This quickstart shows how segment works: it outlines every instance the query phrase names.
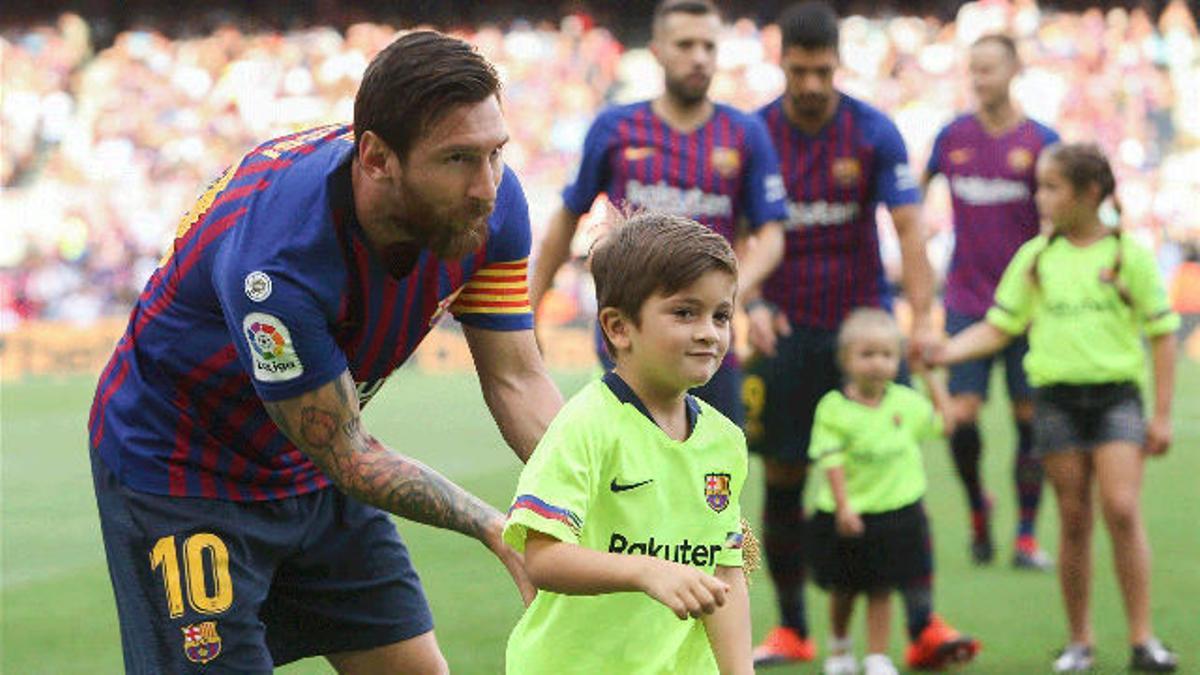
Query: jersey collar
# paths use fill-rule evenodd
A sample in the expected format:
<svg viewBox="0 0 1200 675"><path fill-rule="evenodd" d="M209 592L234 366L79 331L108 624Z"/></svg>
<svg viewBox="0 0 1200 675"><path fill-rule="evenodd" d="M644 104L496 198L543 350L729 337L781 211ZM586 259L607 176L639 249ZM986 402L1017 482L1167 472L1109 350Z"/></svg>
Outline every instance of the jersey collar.
<svg viewBox="0 0 1200 675"><path fill-rule="evenodd" d="M619 401L632 405L656 426L658 425L644 404L629 385L614 371L608 371L603 378L604 382ZM701 409L695 397L690 394L685 394L685 412L689 438L695 427Z"/></svg>

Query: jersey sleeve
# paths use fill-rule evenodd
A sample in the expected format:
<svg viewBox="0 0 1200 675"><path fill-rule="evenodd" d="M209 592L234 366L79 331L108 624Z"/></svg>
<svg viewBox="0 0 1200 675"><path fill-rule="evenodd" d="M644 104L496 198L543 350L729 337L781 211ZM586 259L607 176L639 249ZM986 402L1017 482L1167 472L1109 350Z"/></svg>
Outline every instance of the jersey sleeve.
<svg viewBox="0 0 1200 675"><path fill-rule="evenodd" d="M930 401L915 391L913 391L913 404L916 413L916 417L920 422L917 429L917 440L922 441L940 438L943 434L944 424L942 417Z"/></svg>
<svg viewBox="0 0 1200 675"><path fill-rule="evenodd" d="M876 156L875 160L873 181L876 200L891 208L917 203L920 199L919 189L909 164L906 146L896 126L880 113L874 139Z"/></svg>
<svg viewBox="0 0 1200 675"><path fill-rule="evenodd" d="M1043 149L1046 147L1062 142L1058 132L1046 125L1037 122L1037 129L1041 136Z"/></svg>
<svg viewBox="0 0 1200 675"><path fill-rule="evenodd" d="M986 314L986 321L1009 335L1019 335L1025 331L1032 317L1033 304L1036 291L1030 275L1030 267L1036 261L1038 253L1045 248L1045 237L1037 237L1024 245L1015 255L1002 276L995 293L993 305Z"/></svg>
<svg viewBox="0 0 1200 675"><path fill-rule="evenodd" d="M578 543L592 497L597 492L598 458L598 438L593 432L593 426L573 409L569 414L560 414L549 427L521 474L503 533L504 541L518 551L524 551L528 529L532 529L568 543Z"/></svg>
<svg viewBox="0 0 1200 675"><path fill-rule="evenodd" d="M742 197L744 214L751 228L756 229L767 222L787 220L786 192L779 166L778 156L764 124L755 116L746 115L745 120L749 156L746 170L743 174Z"/></svg>
<svg viewBox="0 0 1200 675"><path fill-rule="evenodd" d="M844 465L847 437L840 429L836 419L838 406L836 400L833 396L837 392L829 392L819 403L815 411L810 443L808 450L810 459L822 470Z"/></svg>
<svg viewBox="0 0 1200 675"><path fill-rule="evenodd" d="M493 213L485 261L461 289L450 310L457 320L468 326L501 331L530 330L533 326L533 317L528 288L528 261L531 245L531 233L527 201L516 175L506 167Z"/></svg>
<svg viewBox="0 0 1200 675"><path fill-rule="evenodd" d="M265 220L262 226L243 227L223 242L212 269L212 283L237 355L259 397L265 401L283 400L316 389L342 374L347 368L346 360L330 329L336 317L336 298L343 274L336 272L340 256L314 255L314 247L303 241L303 234L292 240L274 236L279 229ZM318 204L297 204L279 209L270 203L254 212L271 214L260 218L286 219L299 213L317 213L324 220L327 209ZM291 231L303 233L332 233L332 224L311 222L287 227Z"/></svg>
<svg viewBox="0 0 1200 675"><path fill-rule="evenodd" d="M748 452L744 434L737 430L731 436L729 447L736 448L735 467L731 480L731 503L722 514L721 526L725 531L725 540L715 558L715 565L730 567L742 567L744 560L744 553L743 549L744 537L741 527L741 497L748 470Z"/></svg>
<svg viewBox="0 0 1200 675"><path fill-rule="evenodd" d="M1122 244L1125 248L1126 263L1124 273L1133 302L1135 312L1144 332L1150 337L1154 337L1174 332L1179 329L1181 322L1180 316L1172 309L1161 275L1158 270L1153 254L1148 249L1133 241L1125 241L1128 236L1122 235Z"/></svg>
<svg viewBox="0 0 1200 675"><path fill-rule="evenodd" d="M610 176L608 153L614 126L614 111L604 111L594 121L586 136L578 169L574 181L565 188L562 195L564 206L574 214L580 215L588 211L599 194L606 191Z"/></svg>

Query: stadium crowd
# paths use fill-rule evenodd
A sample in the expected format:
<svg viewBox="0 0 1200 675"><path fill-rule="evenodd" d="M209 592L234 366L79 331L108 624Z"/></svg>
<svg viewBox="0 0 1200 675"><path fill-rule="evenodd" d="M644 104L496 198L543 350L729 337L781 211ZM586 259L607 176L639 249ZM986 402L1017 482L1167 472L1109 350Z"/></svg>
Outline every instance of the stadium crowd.
<svg viewBox="0 0 1200 675"><path fill-rule="evenodd" d="M250 32L228 25L201 36L172 38L146 30L124 31L105 49L96 51L87 22L67 13L54 24L2 34L4 61L0 117L4 139L0 147L0 325L9 329L28 319L83 321L127 312L201 186L258 141L298 128L351 118L354 91L369 59L394 36L396 26L360 22L342 33L324 26L281 32ZM851 18L844 20L840 87L891 113L907 141L915 168L923 166L937 129L969 103L962 49L985 32L1006 31L1016 37L1026 68L1014 96L1031 116L1054 125L1066 140L1096 139L1114 160L1125 227L1155 248L1167 279L1200 242L1200 35L1185 2L1174 1L1158 16L1120 9L1065 13L1040 10L1033 0L987 0L965 4L951 24L919 17ZM589 122L603 104L652 96L662 81L647 50L626 46L586 15L575 14L554 25L519 22L456 33L474 42L502 70L511 140L505 154L528 190L535 235L558 204L558 189L568 181ZM778 95L784 83L777 67L779 30L741 18L725 25L712 92L713 99L753 110ZM944 266L952 244L948 196L938 184L926 205L934 264Z"/></svg>

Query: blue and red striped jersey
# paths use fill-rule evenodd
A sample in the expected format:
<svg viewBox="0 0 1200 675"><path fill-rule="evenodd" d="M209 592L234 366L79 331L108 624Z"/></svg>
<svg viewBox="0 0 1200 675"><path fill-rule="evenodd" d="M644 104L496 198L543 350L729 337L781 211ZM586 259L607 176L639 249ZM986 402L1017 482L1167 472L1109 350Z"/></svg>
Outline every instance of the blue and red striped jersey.
<svg viewBox="0 0 1200 675"><path fill-rule="evenodd" d="M1036 187L1036 161L1044 148L1059 141L1058 134L1045 125L1029 119L998 135L988 132L975 114L967 114L957 118L941 130L936 138L927 166L927 175L943 174L947 178L952 199L955 247L947 273L945 292L945 307L960 313L982 317L991 305L996 286L1015 252L1039 232L1039 219L1034 198Z"/></svg>
<svg viewBox="0 0 1200 675"><path fill-rule="evenodd" d="M566 208L579 215L588 211L599 193L604 192L613 203L680 215L696 220L733 241L739 220L744 217L752 230L769 221L781 221L787 216L777 157L759 120L728 106L715 104L713 114L705 124L690 133L678 133L652 111L651 102L647 101L605 109L588 130L577 175L562 193Z"/></svg>
<svg viewBox="0 0 1200 675"><path fill-rule="evenodd" d="M331 481L274 426L261 402L286 399L322 386L350 369L364 405L392 371L403 363L446 310L468 325L495 330L528 330L533 328L525 277L531 238L526 200L516 176L506 168L484 246L459 261L441 260L424 249L406 277L393 277L371 251L354 214L350 175L354 136L348 126L328 126L274 139L251 151L212 184L181 222L172 249L151 277L133 309L127 329L100 378L89 421L90 443L117 477L130 489L157 494L247 501L283 498L327 487Z"/></svg>
<svg viewBox="0 0 1200 675"><path fill-rule="evenodd" d="M805 134L787 119L781 97L759 110L779 154L790 214L785 222L786 246L783 261L763 286L763 297L777 306L795 324L834 330L851 310L860 306L891 307L880 255L875 209L880 202L891 208L919 202L919 190L909 166L905 145L895 124L874 107L842 93L832 119L815 135Z"/></svg>

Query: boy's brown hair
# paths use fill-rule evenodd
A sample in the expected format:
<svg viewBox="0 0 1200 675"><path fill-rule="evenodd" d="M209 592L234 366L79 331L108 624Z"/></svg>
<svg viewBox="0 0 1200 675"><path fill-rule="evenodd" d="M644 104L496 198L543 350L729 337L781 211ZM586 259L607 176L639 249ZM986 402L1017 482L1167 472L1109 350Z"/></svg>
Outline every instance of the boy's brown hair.
<svg viewBox="0 0 1200 675"><path fill-rule="evenodd" d="M598 309L613 307L630 319L635 326L640 326L640 311L647 298L656 293L671 295L692 284L708 271L719 270L737 278L737 263L730 245L721 235L689 218L657 212L641 212L624 217L609 215L615 222L612 230L595 245L590 261L595 284ZM615 357L615 349L608 336L604 334L605 345L611 356Z"/></svg>

